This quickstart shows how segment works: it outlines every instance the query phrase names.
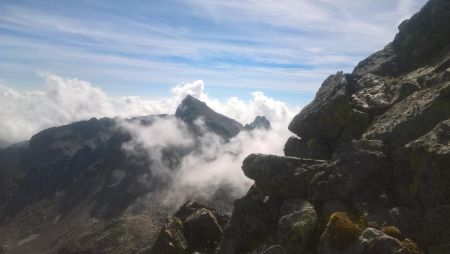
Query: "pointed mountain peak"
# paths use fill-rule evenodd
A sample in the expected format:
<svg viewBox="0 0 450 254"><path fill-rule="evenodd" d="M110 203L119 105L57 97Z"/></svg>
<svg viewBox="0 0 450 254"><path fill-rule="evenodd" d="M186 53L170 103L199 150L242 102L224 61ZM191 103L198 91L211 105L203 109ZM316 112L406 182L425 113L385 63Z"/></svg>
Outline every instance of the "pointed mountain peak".
<svg viewBox="0 0 450 254"><path fill-rule="evenodd" d="M257 116L252 123L244 125L246 130L263 129L267 129L265 130L271 129L271 124L269 120L264 116Z"/></svg>
<svg viewBox="0 0 450 254"><path fill-rule="evenodd" d="M176 111L175 116L184 120L191 121L196 119L191 118L193 117L197 118L197 114L202 112L209 111L213 111L205 103L194 97L190 95L187 95L182 101L180 105L178 106Z"/></svg>
<svg viewBox="0 0 450 254"><path fill-rule="evenodd" d="M175 114L176 117L188 123L191 123L200 117L204 120L205 124L210 130L223 137L228 138L232 137L238 134L244 127L238 122L234 120L216 112L207 106L207 104L190 95L186 96L178 107Z"/></svg>

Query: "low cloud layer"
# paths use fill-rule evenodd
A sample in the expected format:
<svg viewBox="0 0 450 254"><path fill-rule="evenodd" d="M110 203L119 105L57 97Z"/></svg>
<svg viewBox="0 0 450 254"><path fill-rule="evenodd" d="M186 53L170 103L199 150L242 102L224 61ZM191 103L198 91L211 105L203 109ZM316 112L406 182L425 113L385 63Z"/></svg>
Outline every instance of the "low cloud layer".
<svg viewBox="0 0 450 254"><path fill-rule="evenodd" d="M175 86L170 97L152 100L147 100L133 96L122 97L118 98L110 96L101 89L86 81L66 78L50 74L42 74L45 84L44 89L37 91L22 91L9 87L5 84L0 83L0 131L0 146L3 146L28 139L34 134L46 128L70 123L76 121L88 119L92 117L113 117L118 116L123 118L156 114L173 114L181 101L187 94L192 95L207 103L214 110L237 120L244 124L252 121L256 115L266 115L272 122L284 125L292 117L294 110L289 108L282 102L274 100L259 92L254 92L252 100L244 101L235 97L222 101L210 97L206 94L204 84L201 80Z"/></svg>
<svg viewBox="0 0 450 254"><path fill-rule="evenodd" d="M250 153L262 153L282 155L285 141L290 134L286 128L281 128L268 130L260 129L249 131L243 131L227 142L213 132L209 132L200 118L196 123L197 127L203 130L199 133L193 134L184 122L175 118L157 118L149 127L138 123L122 122L122 127L131 134L132 139L122 148L130 154L136 153L140 155L143 149L152 162L151 168L152 174L164 178L170 183L167 189L162 190L164 204L170 207L177 207L188 199L215 200L215 203L240 197L246 192L253 182L245 177L241 169L242 162ZM182 157L180 162L177 166L169 165L165 160L164 151L184 150L188 152ZM220 192L224 190L226 194Z"/></svg>

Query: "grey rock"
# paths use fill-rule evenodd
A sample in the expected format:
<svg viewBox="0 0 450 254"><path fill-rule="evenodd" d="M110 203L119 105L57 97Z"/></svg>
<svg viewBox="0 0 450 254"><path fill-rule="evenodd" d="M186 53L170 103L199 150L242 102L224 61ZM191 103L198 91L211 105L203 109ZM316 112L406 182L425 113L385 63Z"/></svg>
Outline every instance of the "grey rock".
<svg viewBox="0 0 450 254"><path fill-rule="evenodd" d="M437 61L448 53L450 42L450 29L447 24L450 19L450 3L446 0L431 0L423 7L421 11L408 20L404 21L399 27L399 32L396 36L393 42L380 51L375 53L366 59L360 62L354 70L353 75L360 76L369 73L385 76L395 76L433 63Z"/></svg>
<svg viewBox="0 0 450 254"><path fill-rule="evenodd" d="M381 114L394 104L402 100L420 88L415 82L411 82L400 80L397 78L387 78L370 74L366 74L357 81L363 88L355 93L351 97L351 103L353 107L372 116Z"/></svg>
<svg viewBox="0 0 450 254"><path fill-rule="evenodd" d="M394 39L393 43L398 59L399 68L406 71L419 68L432 63L444 55L450 48L450 28L447 21L450 20L450 2L446 0L430 0L421 10L420 12L414 15L408 20L404 21L399 27L399 32Z"/></svg>
<svg viewBox="0 0 450 254"><path fill-rule="evenodd" d="M350 105L350 96L359 89L357 85L353 80L352 76L341 72L329 77L324 81L315 98L310 104L303 108L301 112L295 116L289 125L289 130L296 134L302 138L320 138L321 140L333 142L340 138L343 132L351 132L347 127L353 124L352 119L352 109ZM351 133L349 134L357 136L360 133Z"/></svg>
<svg viewBox="0 0 450 254"><path fill-rule="evenodd" d="M398 65L397 61L398 61L396 52L393 43L389 43L389 44L379 51L374 53L365 59L358 63L358 64L355 68L352 73L356 77L360 77L367 74L371 74L383 76L394 76L401 72Z"/></svg>
<svg viewBox="0 0 450 254"><path fill-rule="evenodd" d="M423 135L433 128L438 123L450 117L450 83L446 83L441 85L418 91L414 93L402 101L396 104L370 124L367 131L363 136L367 139L377 139L397 146L405 144Z"/></svg>
<svg viewBox="0 0 450 254"><path fill-rule="evenodd" d="M325 161L304 159L289 157L283 157L270 155L252 154L245 159L242 167L245 175L251 179L255 180L256 185L264 194L269 195L291 197L307 198L308 194L309 184L311 180L318 171L326 169L329 164Z"/></svg>

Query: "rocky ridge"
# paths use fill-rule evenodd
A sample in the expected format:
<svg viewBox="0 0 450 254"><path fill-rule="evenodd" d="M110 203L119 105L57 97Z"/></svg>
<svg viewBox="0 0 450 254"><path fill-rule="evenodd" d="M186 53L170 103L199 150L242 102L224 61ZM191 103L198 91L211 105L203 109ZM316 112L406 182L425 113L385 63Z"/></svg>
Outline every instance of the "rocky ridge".
<svg viewBox="0 0 450 254"><path fill-rule="evenodd" d="M287 254L296 253L340 254L423 253L437 254L450 253L450 19L450 0L430 0L419 12L399 26L399 32L392 43L359 63L352 73L338 72L325 80L313 101L294 117L288 128L297 136L290 137L285 146L285 156L253 154L244 160L242 168L246 176L254 180L254 184L245 196L235 201L234 209L229 221L223 228L223 238L212 253L230 254L239 253ZM177 253L191 253L188 249Z"/></svg>

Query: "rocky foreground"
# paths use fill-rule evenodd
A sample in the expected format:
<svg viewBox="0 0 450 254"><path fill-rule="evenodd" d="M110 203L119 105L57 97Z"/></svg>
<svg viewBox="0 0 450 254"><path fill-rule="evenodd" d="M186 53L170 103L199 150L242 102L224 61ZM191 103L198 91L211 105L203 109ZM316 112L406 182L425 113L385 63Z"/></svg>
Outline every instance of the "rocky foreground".
<svg viewBox="0 0 450 254"><path fill-rule="evenodd" d="M382 50L361 61L351 74L339 72L325 80L313 101L292 120L289 129L298 136L288 139L285 148L286 157L258 154L250 155L243 163L244 174L255 182L246 195L234 202L234 210L229 220L215 210L196 203L187 203L172 217L168 217L152 253L262 253L266 254L293 253L422 253L439 254L450 253L450 0L430 0L419 13L401 24L395 39Z"/></svg>

